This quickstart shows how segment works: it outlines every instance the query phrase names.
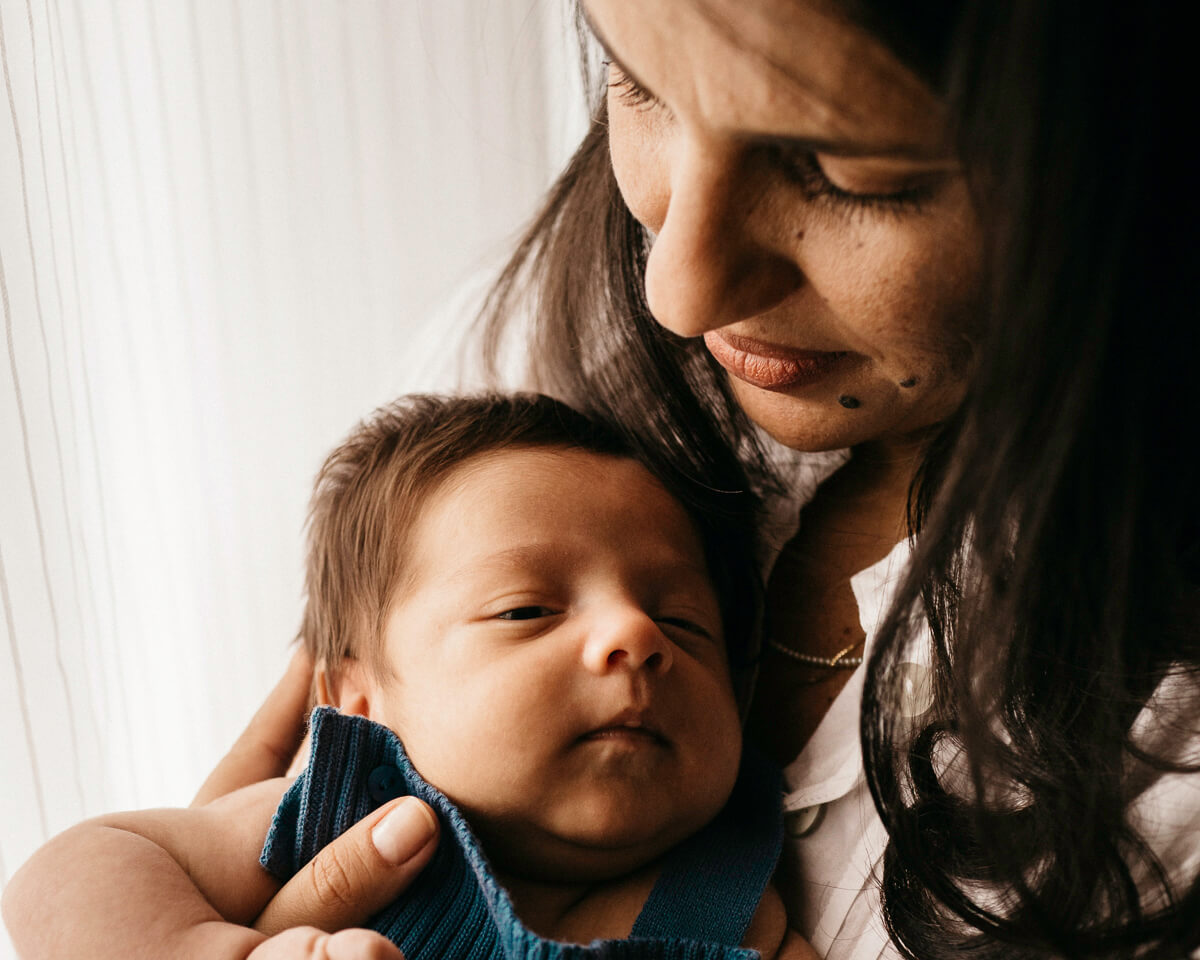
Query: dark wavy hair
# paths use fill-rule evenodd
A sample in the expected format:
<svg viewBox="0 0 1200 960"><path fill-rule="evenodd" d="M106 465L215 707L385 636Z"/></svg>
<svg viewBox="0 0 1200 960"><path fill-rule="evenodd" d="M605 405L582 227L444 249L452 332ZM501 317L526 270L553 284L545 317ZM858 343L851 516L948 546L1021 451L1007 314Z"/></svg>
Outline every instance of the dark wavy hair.
<svg viewBox="0 0 1200 960"><path fill-rule="evenodd" d="M986 240L976 373L964 405L931 441L910 495L910 533L920 535L909 572L875 644L862 705L862 741L869 786L890 836L881 888L892 939L908 957L1181 957L1200 946L1200 884L1195 876L1170 879L1126 815L1132 802L1162 771L1194 769L1178 746L1200 743L1195 707L1145 737L1135 719L1172 669L1194 695L1200 654L1200 461L1191 450L1200 420L1194 287L1200 278L1188 135L1196 81L1184 75L1190 41L1162 0L1130 4L1026 0L839 0L845 17L877 36L950 103ZM591 127L494 289L481 317L486 353L494 360L515 315L532 318L532 369L542 388L618 419L626 433L683 474L719 488L765 490L774 483L764 451L706 350L660 329L648 312L643 285L648 240L621 200L609 162L605 108L598 98ZM901 718L897 676L922 616L935 638L935 707L915 724Z"/></svg>

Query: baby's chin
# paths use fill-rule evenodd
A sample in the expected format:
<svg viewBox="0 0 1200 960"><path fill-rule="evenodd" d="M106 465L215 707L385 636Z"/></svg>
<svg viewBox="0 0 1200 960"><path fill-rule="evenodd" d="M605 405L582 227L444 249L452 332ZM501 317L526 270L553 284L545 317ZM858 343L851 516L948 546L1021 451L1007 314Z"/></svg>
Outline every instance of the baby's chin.
<svg viewBox="0 0 1200 960"><path fill-rule="evenodd" d="M577 810L569 816L526 819L467 814L490 861L499 872L531 881L571 884L604 882L615 879L647 866L703 827L718 813L724 801L717 805L707 804L701 810L673 811L670 816L647 816L645 810L631 812L626 808Z"/></svg>

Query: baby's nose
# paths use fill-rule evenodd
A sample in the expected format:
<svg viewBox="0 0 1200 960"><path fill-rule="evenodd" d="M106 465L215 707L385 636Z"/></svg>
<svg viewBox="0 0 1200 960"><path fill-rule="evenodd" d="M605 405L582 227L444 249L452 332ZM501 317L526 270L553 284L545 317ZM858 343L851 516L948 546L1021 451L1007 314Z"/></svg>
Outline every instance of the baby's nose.
<svg viewBox="0 0 1200 960"><path fill-rule="evenodd" d="M653 619L640 609L629 607L613 612L601 618L585 644L584 657L585 667L596 673L605 673L617 670L635 671L641 669L663 674L670 669L672 661L671 643Z"/></svg>

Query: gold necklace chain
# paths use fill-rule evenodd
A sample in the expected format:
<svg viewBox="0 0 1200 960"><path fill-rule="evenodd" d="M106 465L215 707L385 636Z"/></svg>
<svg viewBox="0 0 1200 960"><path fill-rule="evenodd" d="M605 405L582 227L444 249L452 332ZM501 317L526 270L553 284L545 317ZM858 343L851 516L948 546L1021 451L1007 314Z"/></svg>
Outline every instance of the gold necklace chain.
<svg viewBox="0 0 1200 960"><path fill-rule="evenodd" d="M831 657L820 657L800 652L777 642L769 637L766 642L769 647L793 659L805 664L833 669L855 669L863 663L862 655L853 657L847 656L850 652L863 643L863 640L857 640Z"/></svg>

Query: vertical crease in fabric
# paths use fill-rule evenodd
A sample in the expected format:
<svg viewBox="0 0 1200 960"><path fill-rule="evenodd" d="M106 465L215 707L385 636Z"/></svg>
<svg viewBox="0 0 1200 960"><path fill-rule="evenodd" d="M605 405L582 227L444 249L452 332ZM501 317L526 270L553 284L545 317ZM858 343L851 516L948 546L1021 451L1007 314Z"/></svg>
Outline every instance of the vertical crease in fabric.
<svg viewBox="0 0 1200 960"><path fill-rule="evenodd" d="M171 245L178 288L177 295L183 309L191 314L193 301L188 282L187 258L184 252L180 194L176 173L176 157L168 120L165 75L155 4L160 0L146 0L147 27L150 39L149 52L153 73L158 115L158 126L161 132L170 224Z"/></svg>
<svg viewBox="0 0 1200 960"><path fill-rule="evenodd" d="M22 720L24 737L29 755L30 773L36 798L41 833L39 841L44 842L48 836L48 825L42 781L33 737L22 666L17 638L9 588L4 564L2 547L0 547L0 600L3 604L14 679L16 683L18 707ZM0 261L0 292L4 291L3 265Z"/></svg>
<svg viewBox="0 0 1200 960"><path fill-rule="evenodd" d="M124 659L120 643L119 617L106 493L100 463L100 447L94 414L95 394L91 381L84 342L85 319L75 233L72 226L71 246L73 271L79 309L79 335L77 345L84 396L83 408L86 415L87 433L94 473L100 534L104 562L106 591L110 612L110 622L116 642L111 645L111 658L120 669ZM131 757L134 753L132 731L124 696L116 696L122 733ZM111 233L111 206L105 203L105 211L108 216L109 234L107 246L113 259L114 280L117 284L118 296L124 298L124 275L115 259L113 239ZM85 93L92 109L93 131L95 122L94 97L90 88L90 76L85 48L80 37L80 65L84 72ZM54 0L54 20L65 61L65 44L61 9L58 2ZM68 111L74 121L75 108L69 73L63 65ZM104 162L97 143L96 158L102 193L108 190ZM78 142L74 135L75 125L67 125L71 131L72 152L76 169L80 169ZM64 143L60 116L59 127L60 143ZM64 148L63 162L65 179L67 167ZM72 207L68 201L68 215Z"/></svg>
<svg viewBox="0 0 1200 960"><path fill-rule="evenodd" d="M260 310L267 301L267 295L263 283L264 272L262 250L262 238L265 232L262 225L260 179L255 149L254 125L251 114L249 73L247 64L243 23L238 2L233 2L230 6L232 21L233 49L232 60L242 94L238 99L239 119L244 143L245 175L247 194L251 201L251 208L247 217L250 235L249 239L250 273L254 280L254 287Z"/></svg>
<svg viewBox="0 0 1200 960"><path fill-rule="evenodd" d="M28 424L15 348L10 304L3 264L4 255L0 254L0 293L3 297L6 339L34 522L38 542L41 568L50 618L55 666L63 693L72 753L72 772L81 812L86 807L81 772L76 710L62 655L61 629L49 566L47 542L31 449ZM35 308L44 347L45 333L36 252L33 241L23 143L12 86L3 13L0 9L0 57L17 155L25 227L31 270L31 277ZM55 444L60 453L59 462L61 476L61 447L56 419L53 412L52 384L47 382Z"/></svg>
<svg viewBox="0 0 1200 960"><path fill-rule="evenodd" d="M191 56L196 93L198 121L202 143L201 158L206 192L211 201L207 206L209 217L209 237L214 276L226 277L225 258L221 249L221 219L217 200L221 195L218 189L214 148L213 128L205 95L206 79L201 47L199 19L195 0L186 0L187 16L193 40ZM218 284L216 289L221 322L230 322L229 311L225 301L226 291L224 284Z"/></svg>
<svg viewBox="0 0 1200 960"><path fill-rule="evenodd" d="M54 31L48 2L44 8L45 15L56 133L58 138L58 162L63 185L62 197L66 226L66 245L70 255L71 285L74 298L74 322L77 330L82 322L82 293L79 282L79 271L69 169L66 156L66 142L62 118L62 106L58 78L58 61L55 50ZM92 575L93 565L87 540L81 528L78 532L78 546L82 561L86 600L93 629L99 632L101 623L95 581ZM64 371L71 369L67 334L67 314L56 252L51 262L56 271L56 288L59 299L59 327L62 343ZM73 450L81 450L80 433L76 426L80 404L77 400L70 373L65 378L69 407L73 415L67 419L72 433ZM97 710L104 726L108 727L107 701L89 696L94 716ZM101 785L102 806L107 808L107 779ZM93 456L97 446L93 427L90 434ZM89 669L95 669L91 663L89 654ZM85 622L81 612L81 625ZM97 737L101 728L96 728Z"/></svg>
<svg viewBox="0 0 1200 960"><path fill-rule="evenodd" d="M53 363L39 295L39 323L48 388L49 408L59 472L61 507L68 540L68 555L72 589L71 599L81 633L80 644L85 676L93 669L85 633L81 583L75 549L76 537L75 518L68 501L66 470L61 429L53 389ZM35 27L31 0L25 0L29 30L39 157L42 172L43 198L45 203L51 271L57 306L58 327L63 346L64 372L66 368L65 305L55 232L54 217L49 185L49 165L46 158L45 135L41 97ZM74 411L75 405L70 374L66 372L61 379L67 394L67 411ZM92 731L98 730L94 697L87 696L86 705ZM90 566L83 535L79 534L78 539L85 569ZM56 82L52 61L50 78ZM84 815L90 813L85 803ZM51 27L47 18L48 35ZM79 448L76 440L73 448Z"/></svg>

